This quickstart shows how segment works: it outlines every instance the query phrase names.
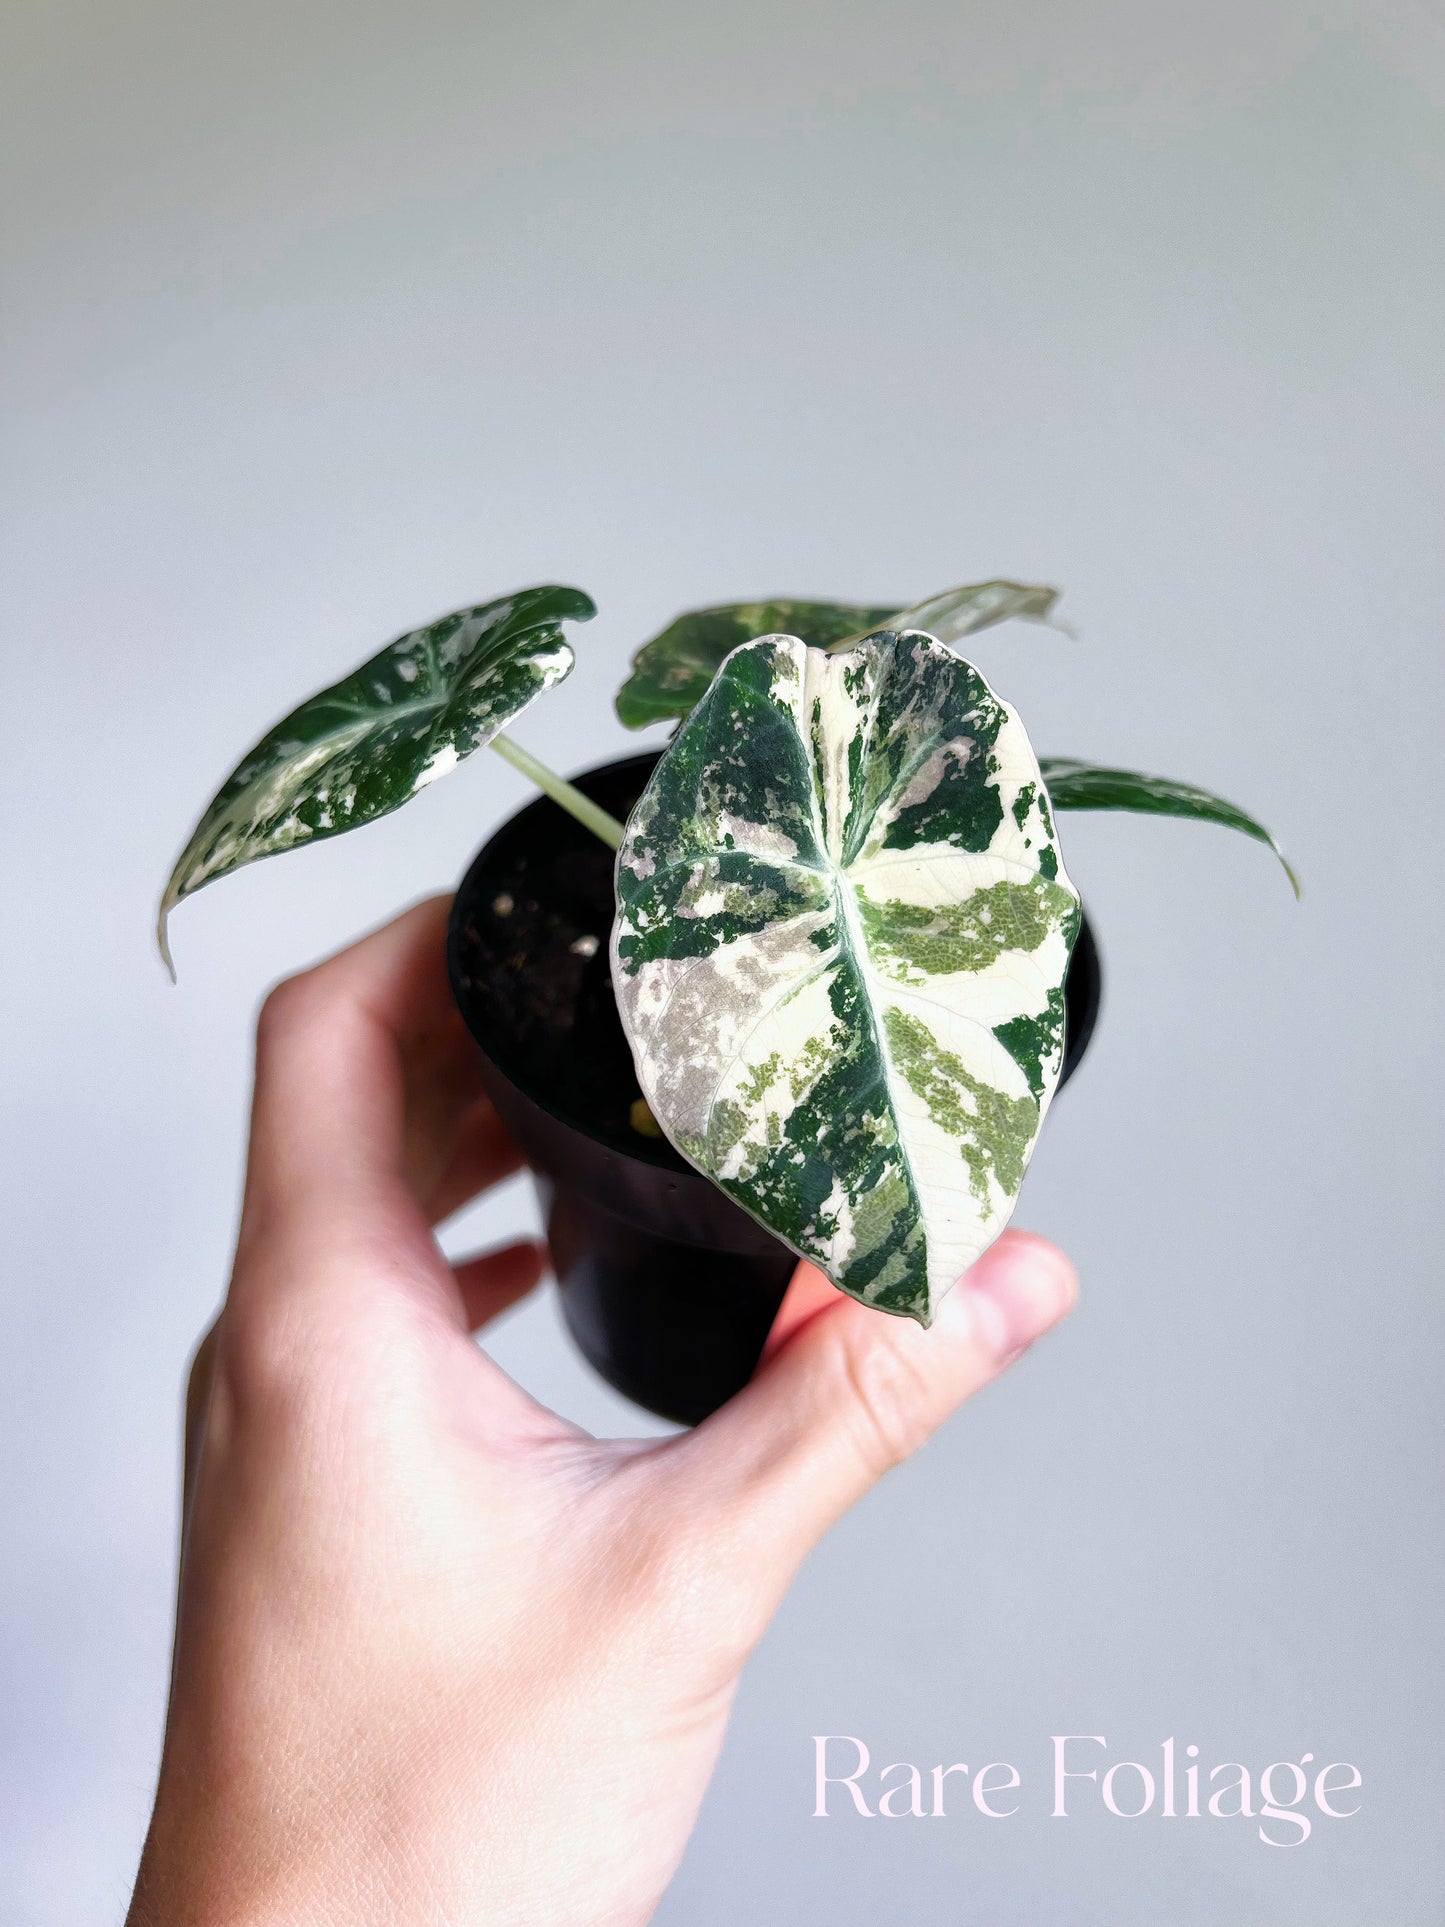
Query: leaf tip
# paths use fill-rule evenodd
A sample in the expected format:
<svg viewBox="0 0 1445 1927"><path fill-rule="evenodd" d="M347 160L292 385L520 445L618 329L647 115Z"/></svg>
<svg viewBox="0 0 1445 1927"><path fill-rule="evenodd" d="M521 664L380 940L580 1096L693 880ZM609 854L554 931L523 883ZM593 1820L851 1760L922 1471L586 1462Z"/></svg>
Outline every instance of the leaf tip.
<svg viewBox="0 0 1445 1927"><path fill-rule="evenodd" d="M614 697L614 711L620 723L628 729L636 730L645 726L647 718L640 713L628 693L628 686L625 682L619 689Z"/></svg>
<svg viewBox="0 0 1445 1927"><path fill-rule="evenodd" d="M168 937L168 918L175 901L168 890L159 907L155 935L158 950L173 987L178 980Z"/></svg>

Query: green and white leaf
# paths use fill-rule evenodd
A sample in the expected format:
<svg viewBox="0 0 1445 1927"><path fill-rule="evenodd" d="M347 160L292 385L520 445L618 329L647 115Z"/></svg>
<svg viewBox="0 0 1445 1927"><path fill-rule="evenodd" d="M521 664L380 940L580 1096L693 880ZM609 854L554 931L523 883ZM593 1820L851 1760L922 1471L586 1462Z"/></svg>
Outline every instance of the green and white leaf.
<svg viewBox="0 0 1445 1927"><path fill-rule="evenodd" d="M861 605L793 599L778 599L716 606L684 613L638 650L632 660L631 673L616 697L616 712L625 726L638 729L661 720L685 718L705 693L724 658L740 643L776 632L790 634L819 649L857 642L865 633L886 624L895 629L921 629L947 643L1016 615L1047 620L1058 598L1053 588L997 580L953 589L900 613L895 605Z"/></svg>
<svg viewBox="0 0 1445 1927"><path fill-rule="evenodd" d="M1095 765L1069 758L1044 758L1040 768L1055 810L1118 810L1174 816L1219 824L1239 831L1269 846L1281 863L1298 899L1300 892L1299 878L1278 841L1260 821L1237 805L1203 788L1167 778L1128 770Z"/></svg>
<svg viewBox="0 0 1445 1927"><path fill-rule="evenodd" d="M612 976L647 1103L676 1148L776 1234L860 1301L928 1323L940 1296L1006 1225L1059 1074L1063 1041L1063 982L1079 919L1078 899L1062 868L1038 765L1021 722L972 666L926 635L881 633L840 654L783 635L737 647L662 758L628 825L618 863Z"/></svg>
<svg viewBox="0 0 1445 1927"><path fill-rule="evenodd" d="M161 901L156 935L162 956L174 975L167 934L169 913L182 898L246 864L359 826L394 810L498 734L542 692L569 674L575 660L559 625L596 614L592 600L576 588L544 585L453 613L396 639L352 674L304 702L250 750L207 807L175 865Z"/></svg>
<svg viewBox="0 0 1445 1927"><path fill-rule="evenodd" d="M1016 617L1050 622L1060 592L1050 586L1022 584L1002 579L950 589L886 618L890 628L898 631L921 630L942 643L953 644L978 631Z"/></svg>

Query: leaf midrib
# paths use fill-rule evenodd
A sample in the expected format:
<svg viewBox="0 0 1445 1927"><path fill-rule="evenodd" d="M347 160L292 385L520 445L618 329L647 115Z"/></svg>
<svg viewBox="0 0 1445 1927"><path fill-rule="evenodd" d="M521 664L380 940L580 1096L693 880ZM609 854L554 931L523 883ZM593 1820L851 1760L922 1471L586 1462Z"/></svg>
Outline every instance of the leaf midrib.
<svg viewBox="0 0 1445 1927"><path fill-rule="evenodd" d="M914 1214L924 1231L924 1293L931 1317L933 1297L930 1270L931 1232L924 1219L921 1192L894 1092L901 1075L890 1052L882 1019L879 992L880 984L862 931L855 891L846 870L840 867L836 873L835 898L841 912L841 923L862 989L875 1049L883 1067L888 1106L895 1125L899 1155L905 1173Z"/></svg>

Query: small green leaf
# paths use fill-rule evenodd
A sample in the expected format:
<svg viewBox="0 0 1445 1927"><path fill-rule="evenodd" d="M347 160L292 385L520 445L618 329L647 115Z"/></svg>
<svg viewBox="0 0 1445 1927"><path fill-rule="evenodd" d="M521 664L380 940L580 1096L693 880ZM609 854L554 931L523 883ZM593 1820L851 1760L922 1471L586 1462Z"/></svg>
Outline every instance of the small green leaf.
<svg viewBox="0 0 1445 1927"><path fill-rule="evenodd" d="M596 613L591 599L575 588L545 585L450 614L430 625L402 635L349 676L312 697L266 735L243 759L204 812L172 872L161 901L156 935L162 957L175 977L166 933L169 913L180 900L209 882L264 857L357 827L395 809L495 736L540 694L569 673L575 659L559 628L564 620L586 621Z"/></svg>
<svg viewBox="0 0 1445 1927"><path fill-rule="evenodd" d="M1267 845L1275 853L1299 899L1302 889L1297 875L1277 840L1262 823L1238 806L1205 789L1170 779L1128 770L1098 766L1067 758L1044 758L1040 768L1055 810L1117 810L1168 815L1210 822L1233 828Z"/></svg>
<svg viewBox="0 0 1445 1927"><path fill-rule="evenodd" d="M1078 924L1078 899L1062 868L1038 766L1020 721L970 664L927 635L883 633L836 654L775 634L736 648L661 759L628 825L618 862L612 977L647 1103L673 1145L765 1225L861 1302L928 1322L941 1295L1005 1227L1060 1071L1063 1036L1063 981Z"/></svg>
<svg viewBox="0 0 1445 1927"><path fill-rule="evenodd" d="M684 718L705 693L724 657L736 646L765 634L785 632L824 648L887 620L891 608L790 599L776 599L698 609L681 615L633 654L630 674L615 696L615 711L625 727L638 729L660 720Z"/></svg>
<svg viewBox="0 0 1445 1927"><path fill-rule="evenodd" d="M885 624L895 629L921 629L946 643L1015 615L1047 620L1058 597L1054 589L999 580L949 590L899 614L896 605L858 605L790 599L779 599L718 606L684 613L638 650L632 659L631 674L616 696L616 712L625 726L638 729L661 720L684 718L705 693L723 659L735 646L766 634L785 633L821 649L856 643L864 633Z"/></svg>

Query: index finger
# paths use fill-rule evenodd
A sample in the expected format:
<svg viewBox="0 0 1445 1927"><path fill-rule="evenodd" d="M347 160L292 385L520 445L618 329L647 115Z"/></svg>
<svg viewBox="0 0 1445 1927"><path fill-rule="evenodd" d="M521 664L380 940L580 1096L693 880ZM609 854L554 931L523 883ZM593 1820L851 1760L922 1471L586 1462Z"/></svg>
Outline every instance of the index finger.
<svg viewBox="0 0 1445 1927"><path fill-rule="evenodd" d="M311 969L280 983L266 999L257 1028L256 1063L243 1228L277 1220L366 1223L392 1213L403 1198L416 1207L405 1164L409 1066L448 1063L447 1041L456 1038L456 1061L471 1065L464 1032L446 978L444 935L451 898L432 897Z"/></svg>
<svg viewBox="0 0 1445 1927"><path fill-rule="evenodd" d="M431 898L312 969L281 984L267 999L258 1030L250 1153L237 1261L223 1315L221 1352L308 1369L316 1347L297 1343L298 1328L329 1342L336 1332L335 1315L368 1346L392 1348L400 1331L416 1332L418 1311L431 1332L444 1331L466 1352L469 1372L490 1388L486 1407L497 1420L534 1419L538 1407L469 1341L469 1296L437 1244L413 1153L418 1140L443 1154L470 1103L467 1076L457 1067L476 1058L448 985L444 941L450 897ZM536 1278L535 1259L518 1285ZM505 1267L490 1282L506 1284Z"/></svg>

